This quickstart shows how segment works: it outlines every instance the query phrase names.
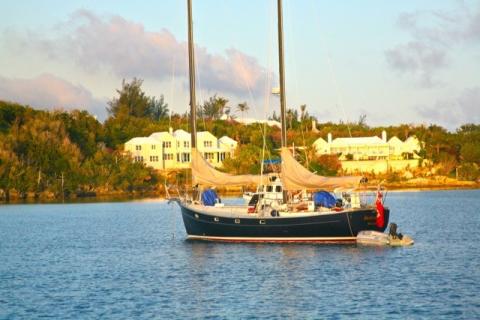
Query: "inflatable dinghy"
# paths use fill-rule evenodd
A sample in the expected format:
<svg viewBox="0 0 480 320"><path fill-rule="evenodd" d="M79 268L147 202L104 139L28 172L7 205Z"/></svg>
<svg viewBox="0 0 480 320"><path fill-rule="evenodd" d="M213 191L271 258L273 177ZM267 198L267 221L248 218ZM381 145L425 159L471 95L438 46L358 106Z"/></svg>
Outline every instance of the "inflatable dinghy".
<svg viewBox="0 0 480 320"><path fill-rule="evenodd" d="M412 238L406 235L402 235L401 233L397 233L397 225L394 223L390 223L390 230L388 234L376 231L366 230L368 231L361 231L357 234L357 238L356 240L358 244L367 245L390 246L409 246L415 244Z"/></svg>

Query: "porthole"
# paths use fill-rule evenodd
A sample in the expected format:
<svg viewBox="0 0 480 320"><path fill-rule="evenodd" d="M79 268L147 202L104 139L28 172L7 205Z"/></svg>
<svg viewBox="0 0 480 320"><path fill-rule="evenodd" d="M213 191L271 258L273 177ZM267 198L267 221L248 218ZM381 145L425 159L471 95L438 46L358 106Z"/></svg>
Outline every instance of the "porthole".
<svg viewBox="0 0 480 320"><path fill-rule="evenodd" d="M235 223L238 224L240 224L240 219L236 218L238 219L235 219Z"/></svg>
<svg viewBox="0 0 480 320"><path fill-rule="evenodd" d="M195 213L195 218L198 219L199 219L199 215Z"/></svg>
<svg viewBox="0 0 480 320"><path fill-rule="evenodd" d="M259 220L259 224L263 224L262 225L266 224L266 221L264 220Z"/></svg>
<svg viewBox="0 0 480 320"><path fill-rule="evenodd" d="M219 218L218 217L214 217L214 221L217 222L219 222Z"/></svg>

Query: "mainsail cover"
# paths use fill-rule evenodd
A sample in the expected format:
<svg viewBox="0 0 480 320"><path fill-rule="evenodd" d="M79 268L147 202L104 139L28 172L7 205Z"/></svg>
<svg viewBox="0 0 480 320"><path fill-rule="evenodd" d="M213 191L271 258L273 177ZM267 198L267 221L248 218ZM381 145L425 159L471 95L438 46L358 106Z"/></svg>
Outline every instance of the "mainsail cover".
<svg viewBox="0 0 480 320"><path fill-rule="evenodd" d="M192 176L194 184L199 184L203 186L227 186L250 185L257 185L261 184L262 177L259 175L234 175L221 172L215 169L211 164L206 161L197 149L192 148Z"/></svg>
<svg viewBox="0 0 480 320"><path fill-rule="evenodd" d="M317 175L311 172L298 163L288 149L284 147L281 151L281 180L285 190L321 189L332 190L339 187L352 188L357 187L363 177L357 176L333 177L325 177Z"/></svg>

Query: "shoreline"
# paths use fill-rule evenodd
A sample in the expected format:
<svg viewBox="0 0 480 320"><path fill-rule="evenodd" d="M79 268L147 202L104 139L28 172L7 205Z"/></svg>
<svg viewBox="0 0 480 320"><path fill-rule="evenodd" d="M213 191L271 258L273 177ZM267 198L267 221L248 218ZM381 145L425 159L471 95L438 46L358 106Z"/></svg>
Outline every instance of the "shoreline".
<svg viewBox="0 0 480 320"><path fill-rule="evenodd" d="M25 198L27 199L11 198L8 202L4 200L0 200L0 205L36 204L78 204L114 202L130 202L136 201L140 202L155 201L168 201L164 192L126 193L120 193L115 193L100 194L93 196L75 197L71 197L63 199L53 198ZM419 192L438 191L461 190L480 190L480 184L442 185L435 184L429 185L418 185L416 186L404 184L390 184L386 183L387 191L396 193L405 192ZM242 197L242 188L235 189L218 190L218 194L223 197ZM369 185L369 187L373 187L376 185Z"/></svg>

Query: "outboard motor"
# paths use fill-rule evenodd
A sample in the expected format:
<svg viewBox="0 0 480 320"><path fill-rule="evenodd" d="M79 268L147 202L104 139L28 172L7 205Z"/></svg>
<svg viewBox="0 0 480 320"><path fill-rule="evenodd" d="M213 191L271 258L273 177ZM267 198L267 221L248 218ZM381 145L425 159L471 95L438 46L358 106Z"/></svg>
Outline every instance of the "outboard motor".
<svg viewBox="0 0 480 320"><path fill-rule="evenodd" d="M403 237L404 236L400 233L397 233L397 227L398 227L396 223L390 223L389 228L389 234L392 238L393 239L397 239L397 238L401 240Z"/></svg>

